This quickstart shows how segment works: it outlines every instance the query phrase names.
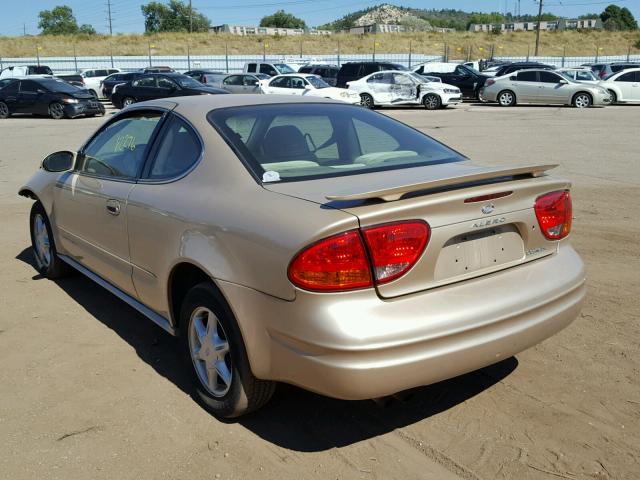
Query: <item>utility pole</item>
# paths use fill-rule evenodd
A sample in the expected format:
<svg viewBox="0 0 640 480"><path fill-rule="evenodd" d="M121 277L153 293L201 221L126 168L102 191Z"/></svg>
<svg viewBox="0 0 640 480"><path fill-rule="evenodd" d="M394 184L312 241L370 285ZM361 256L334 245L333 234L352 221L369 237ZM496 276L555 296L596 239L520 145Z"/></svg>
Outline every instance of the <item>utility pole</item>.
<svg viewBox="0 0 640 480"><path fill-rule="evenodd" d="M534 56L538 57L539 49L539 44L541 25L541 21L543 6L543 0L539 0L539 7L537 24L536 37L535 49Z"/></svg>
<svg viewBox="0 0 640 480"><path fill-rule="evenodd" d="M114 65L113 57L112 40L113 31L112 28L112 17L111 4L111 0L107 0L107 6L108 22L110 38L109 42L110 44L110 54L111 66L113 69Z"/></svg>

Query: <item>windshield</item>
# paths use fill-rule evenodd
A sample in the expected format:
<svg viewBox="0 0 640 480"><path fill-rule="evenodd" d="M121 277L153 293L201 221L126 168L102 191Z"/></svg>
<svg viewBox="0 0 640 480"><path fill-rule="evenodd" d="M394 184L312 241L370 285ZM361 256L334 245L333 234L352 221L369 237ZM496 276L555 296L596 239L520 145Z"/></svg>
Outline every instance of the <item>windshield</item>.
<svg viewBox="0 0 640 480"><path fill-rule="evenodd" d="M321 89L330 87L330 85L320 78L315 76L309 76L304 78L316 89Z"/></svg>
<svg viewBox="0 0 640 480"><path fill-rule="evenodd" d="M49 79L42 79L37 82L42 86L50 91L70 94L74 94L83 93L84 90L61 80Z"/></svg>
<svg viewBox="0 0 640 480"><path fill-rule="evenodd" d="M187 88L201 88L203 85L199 82L185 75L185 76L174 77L170 77L174 80L182 87Z"/></svg>
<svg viewBox="0 0 640 480"><path fill-rule="evenodd" d="M283 74L292 73L296 73L296 71L294 70L286 64L281 63L275 64L274 65L278 70L279 72Z"/></svg>
<svg viewBox="0 0 640 480"><path fill-rule="evenodd" d="M475 75L481 75L481 73L479 71L472 67L464 65L460 65L459 67L464 70L466 70Z"/></svg>
<svg viewBox="0 0 640 480"><path fill-rule="evenodd" d="M371 172L462 161L464 157L433 139L393 119L362 108L347 105L310 103L306 104L274 104L234 107L210 111L207 118L256 178L265 181L292 181L360 174Z"/></svg>
<svg viewBox="0 0 640 480"><path fill-rule="evenodd" d="M417 73L412 72L407 74L409 76L416 82L419 83L427 83L431 82L433 77L422 75L417 74Z"/></svg>

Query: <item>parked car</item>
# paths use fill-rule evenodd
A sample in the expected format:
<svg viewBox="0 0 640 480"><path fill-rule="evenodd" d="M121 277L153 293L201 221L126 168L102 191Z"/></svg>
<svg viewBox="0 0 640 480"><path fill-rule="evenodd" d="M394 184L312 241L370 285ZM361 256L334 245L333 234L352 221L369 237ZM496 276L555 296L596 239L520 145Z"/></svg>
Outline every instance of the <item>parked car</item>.
<svg viewBox="0 0 640 480"><path fill-rule="evenodd" d="M141 69L141 73L174 73L175 71L174 69L168 66L150 66L152 67L148 67Z"/></svg>
<svg viewBox="0 0 640 480"><path fill-rule="evenodd" d="M599 83L600 87L604 88L610 93L612 103L640 102L640 68L634 68L620 71L608 77L603 81Z"/></svg>
<svg viewBox="0 0 640 480"><path fill-rule="evenodd" d="M584 108L596 105L608 105L611 100L608 91L602 87L573 81L555 72L547 70L520 70L511 75L488 80L479 95L483 101L495 102L504 107L514 106L518 103L531 103L572 105L578 108Z"/></svg>
<svg viewBox="0 0 640 480"><path fill-rule="evenodd" d="M303 73L317 75L323 79L327 83L332 86L336 86L337 80L337 75L340 69L337 65L321 64L309 64L301 67L298 71L298 73Z"/></svg>
<svg viewBox="0 0 640 480"><path fill-rule="evenodd" d="M19 77L24 77L34 75L53 75L51 68L45 65L25 65L21 66L10 66L5 68L0 71L0 79L6 78Z"/></svg>
<svg viewBox="0 0 640 480"><path fill-rule="evenodd" d="M3 78L5 79L0 79L0 89L11 83L15 81L17 81L17 79L13 78Z"/></svg>
<svg viewBox="0 0 640 480"><path fill-rule="evenodd" d="M600 79L605 80L610 76L623 70L631 69L636 68L640 68L640 62L614 62L612 63L603 65L603 68L599 71L599 75Z"/></svg>
<svg viewBox="0 0 640 480"><path fill-rule="evenodd" d="M209 410L219 417L237 417L262 407L273 394L277 380L341 399L375 398L453 377L508 358L562 330L579 314L586 290L584 265L569 241L572 219L570 183L546 173L555 165L482 167L413 128L371 110L320 98L244 95L217 95L138 104L111 117L77 152L55 152L43 160L41 169L18 190L20 195L34 200L29 219L34 263L43 278L57 279L76 269L142 313L171 334L180 334L180 346L195 392Z"/></svg>
<svg viewBox="0 0 640 480"><path fill-rule="evenodd" d="M418 65L414 67L413 71L421 75L435 76L441 79L443 83L455 86L461 90L463 97L474 99L478 99L478 93L488 77L474 69L464 65L455 63L441 63L431 62Z"/></svg>
<svg viewBox="0 0 640 480"><path fill-rule="evenodd" d="M282 74L295 73L297 72L295 70L285 63L252 62L244 64L244 73L259 73L268 75L271 77Z"/></svg>
<svg viewBox="0 0 640 480"><path fill-rule="evenodd" d="M176 73L172 73L160 74L153 73L143 75L129 83L118 85L116 90L112 92L111 99L113 105L117 108L123 108L131 105L137 102L170 97L213 94L224 94L229 93L224 90L211 87L204 85L190 77Z"/></svg>
<svg viewBox="0 0 640 480"><path fill-rule="evenodd" d="M336 87L343 88L347 88L347 83L353 81L357 80L373 73L386 70L392 70L405 71L408 69L400 64L388 62L349 62L342 65L337 75L336 82Z"/></svg>
<svg viewBox="0 0 640 480"><path fill-rule="evenodd" d="M83 115L87 116L104 115L106 109L93 95L82 89L55 78L35 78L21 79L13 82L0 89L0 119L7 118L15 113L41 115L47 115L54 119L71 118Z"/></svg>
<svg viewBox="0 0 640 480"><path fill-rule="evenodd" d="M97 98L99 98L102 93L102 89L101 82L108 76L115 73L119 73L121 69L113 68L108 68L100 68L82 69L77 72L77 74L82 76L85 88Z"/></svg>
<svg viewBox="0 0 640 480"><path fill-rule="evenodd" d="M608 63L586 63L581 65L581 67L585 67L590 68L594 75L600 79L603 79L608 74L606 70L607 70Z"/></svg>
<svg viewBox="0 0 640 480"><path fill-rule="evenodd" d="M550 70L554 70L557 68L554 66L541 63L537 62L515 62L508 64L497 70L495 77L500 77L508 75L517 71L527 69Z"/></svg>
<svg viewBox="0 0 640 480"><path fill-rule="evenodd" d="M271 77L265 74L237 74L227 75L221 82L220 87L231 93L244 94L254 93L258 94L262 93L260 85L260 81L270 79Z"/></svg>
<svg viewBox="0 0 640 480"><path fill-rule="evenodd" d="M556 72L571 80L583 83L593 84L594 85L600 81L593 72L592 70L585 68L561 68L556 70Z"/></svg>
<svg viewBox="0 0 640 480"><path fill-rule="evenodd" d="M354 104L360 104L360 96L355 92L340 88L332 87L317 76L306 74L284 74L265 80L260 80L260 90L265 94L294 95L327 98Z"/></svg>
<svg viewBox="0 0 640 480"><path fill-rule="evenodd" d="M82 76L78 74L58 74L53 77L60 79L64 81L80 88L85 88L84 80Z"/></svg>
<svg viewBox="0 0 640 480"><path fill-rule="evenodd" d="M462 102L461 90L451 85L439 82L430 82L424 77L413 72L395 71L382 71L348 83L349 90L357 92L360 96L362 105L371 108L378 106L409 105L422 105L429 110L433 110Z"/></svg>
<svg viewBox="0 0 640 480"><path fill-rule="evenodd" d="M184 74L196 80L201 83L217 88L221 88L222 79L223 81L230 73L214 70L205 70L201 69L199 70L193 70L185 72Z"/></svg>
<svg viewBox="0 0 640 480"><path fill-rule="evenodd" d="M118 73L112 74L105 78L101 83L101 92L103 97L110 100L113 92L116 87L123 84L130 82L138 78L144 74L137 72L130 72L128 73Z"/></svg>

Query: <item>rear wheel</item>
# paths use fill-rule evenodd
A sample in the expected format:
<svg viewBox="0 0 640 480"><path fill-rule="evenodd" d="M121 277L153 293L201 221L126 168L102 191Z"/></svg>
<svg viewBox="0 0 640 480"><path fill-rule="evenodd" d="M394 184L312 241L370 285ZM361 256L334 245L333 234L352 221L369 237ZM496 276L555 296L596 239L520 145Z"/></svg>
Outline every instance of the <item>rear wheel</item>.
<svg viewBox="0 0 640 480"><path fill-rule="evenodd" d="M0 119L4 119L9 118L10 114L10 112L7 104L3 102L0 102Z"/></svg>
<svg viewBox="0 0 640 480"><path fill-rule="evenodd" d="M224 418L233 418L255 411L268 402L275 389L275 382L259 380L252 374L242 336L231 310L211 283L206 282L197 285L188 292L183 302L180 317L181 336L186 353L185 358L193 374L197 394L204 404L214 415Z"/></svg>
<svg viewBox="0 0 640 480"><path fill-rule="evenodd" d="M127 107L135 103L136 103L135 99L131 97L125 97L123 100L122 105L123 103L123 108Z"/></svg>
<svg viewBox="0 0 640 480"><path fill-rule="evenodd" d="M592 100L590 95L586 93L581 92L577 94L576 94L573 99L573 106L577 108L587 108L592 105Z"/></svg>
<svg viewBox="0 0 640 480"><path fill-rule="evenodd" d="M96 91L92 89L91 90L90 88L89 93L97 99L98 99L98 95Z"/></svg>
<svg viewBox="0 0 640 480"><path fill-rule="evenodd" d="M436 110L442 107L442 103L441 99L438 95L431 93L425 96L423 100L423 104L426 109L431 110Z"/></svg>
<svg viewBox="0 0 640 480"><path fill-rule="evenodd" d="M47 278L52 279L60 278L68 275L73 272L72 268L58 257L48 217L41 203L37 200L32 207L30 215L30 233L32 244L32 249L37 268L40 273Z"/></svg>
<svg viewBox="0 0 640 480"><path fill-rule="evenodd" d="M65 117L64 108L62 104L57 102L55 102L49 105L49 114L51 118L59 120L59 119L63 119Z"/></svg>
<svg viewBox="0 0 640 480"><path fill-rule="evenodd" d="M361 99L361 105L367 108L372 109L374 108L374 100L372 96L368 94L365 93L360 95Z"/></svg>
<svg viewBox="0 0 640 480"><path fill-rule="evenodd" d="M497 98L499 105L503 107L509 107L514 106L516 102L516 96L512 91L506 90L501 92L500 92Z"/></svg>

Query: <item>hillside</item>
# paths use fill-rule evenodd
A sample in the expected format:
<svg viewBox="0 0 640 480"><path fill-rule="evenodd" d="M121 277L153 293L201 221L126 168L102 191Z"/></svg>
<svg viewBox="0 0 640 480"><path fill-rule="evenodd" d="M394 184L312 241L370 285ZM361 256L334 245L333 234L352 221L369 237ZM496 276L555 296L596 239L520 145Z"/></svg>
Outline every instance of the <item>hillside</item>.
<svg viewBox="0 0 640 480"><path fill-rule="evenodd" d="M336 54L339 45L341 55L371 53L375 41L377 53L408 53L410 44L415 54L442 55L444 41L448 44L451 58L465 58L467 49L471 48L473 58L488 56L491 46L495 45L495 56L522 56L527 54L528 47L532 53L535 40L535 32L519 32L497 35L464 32L442 33L425 32L400 34L356 35L345 34L319 37L315 36L289 37L243 37L220 34L198 33L189 38L187 34L170 33L153 35L116 35L111 43L107 36L72 36L0 37L0 58L34 57L37 47L41 57L64 56L73 56L74 48L78 55L91 56L109 56L111 44L113 55L148 55L149 45L153 45L153 55L186 55L189 40L191 55L224 55L226 43L229 55L240 54L262 56L264 50L267 55L299 55L301 50L305 56L317 54ZM564 47L568 56L593 56L599 47L599 55L617 55L626 54L630 46L632 53L640 53L640 49L632 47L640 40L639 32L573 31L542 32L540 55L545 56L562 56Z"/></svg>

